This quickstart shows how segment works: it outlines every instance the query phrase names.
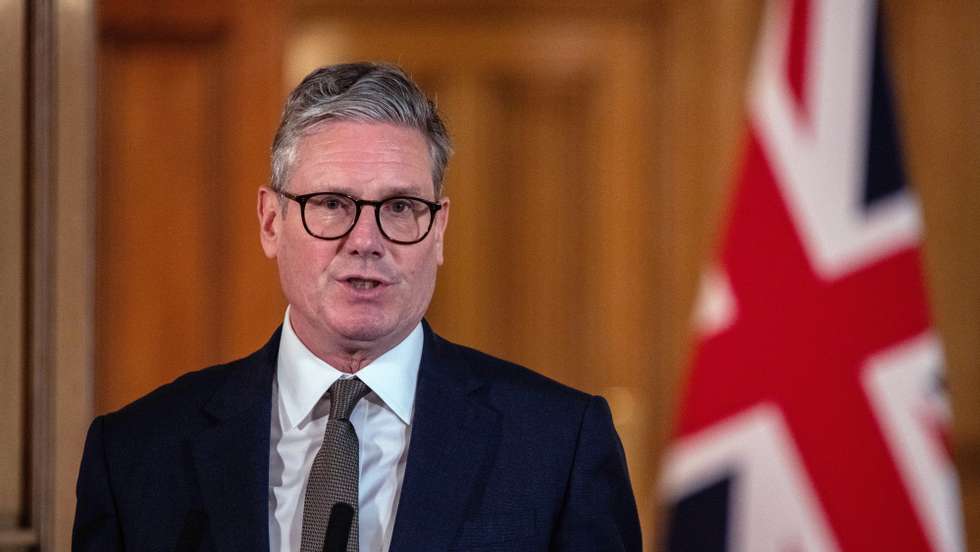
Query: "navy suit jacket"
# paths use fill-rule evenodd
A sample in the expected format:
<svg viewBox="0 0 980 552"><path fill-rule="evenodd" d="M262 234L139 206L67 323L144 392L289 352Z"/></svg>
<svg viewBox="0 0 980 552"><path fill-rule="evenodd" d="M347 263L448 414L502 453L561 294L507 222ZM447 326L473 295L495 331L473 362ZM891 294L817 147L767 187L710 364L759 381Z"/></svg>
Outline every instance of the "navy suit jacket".
<svg viewBox="0 0 980 552"><path fill-rule="evenodd" d="M605 400L569 388L519 366L449 342L435 335L426 324L408 458L390 550L394 552L460 550L487 551L641 551L640 529L623 451ZM268 551L269 455L271 395L280 337L278 330L261 350L243 359L186 375L118 411L95 419L89 430L78 481L73 551L149 550Z"/></svg>

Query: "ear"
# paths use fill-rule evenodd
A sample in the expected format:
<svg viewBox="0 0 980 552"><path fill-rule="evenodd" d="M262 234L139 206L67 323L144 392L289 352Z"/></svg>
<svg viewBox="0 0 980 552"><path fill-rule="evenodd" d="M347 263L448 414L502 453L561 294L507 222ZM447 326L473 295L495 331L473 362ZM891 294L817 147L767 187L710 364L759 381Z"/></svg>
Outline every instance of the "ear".
<svg viewBox="0 0 980 552"><path fill-rule="evenodd" d="M281 234L281 229L283 213L281 209L281 202L279 194L267 186L262 186L258 189L257 204L257 211L260 227L260 238L263 251L268 258L275 258L278 252L279 238Z"/></svg>
<svg viewBox="0 0 980 552"><path fill-rule="evenodd" d="M446 228L448 224L450 208L450 201L447 196L440 201L442 208L436 214L433 231L435 235L436 259L439 266L443 265L444 259L443 251L444 247L444 236Z"/></svg>

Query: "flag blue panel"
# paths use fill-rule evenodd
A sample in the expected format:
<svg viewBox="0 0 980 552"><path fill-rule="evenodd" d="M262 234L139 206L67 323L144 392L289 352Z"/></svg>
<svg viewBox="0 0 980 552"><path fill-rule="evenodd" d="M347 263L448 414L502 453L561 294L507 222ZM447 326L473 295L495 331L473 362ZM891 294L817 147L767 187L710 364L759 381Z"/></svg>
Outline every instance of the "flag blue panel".
<svg viewBox="0 0 980 552"><path fill-rule="evenodd" d="M727 547L731 488L734 477L729 475L700 488L685 496L673 504L669 512L666 524L667 539L667 552L727 552Z"/></svg>
<svg viewBox="0 0 980 552"><path fill-rule="evenodd" d="M879 8L875 24L872 86L869 115L870 116L867 149L867 160L863 203L866 208L872 208L876 203L903 191L906 185L897 125L894 114L892 92L883 44L882 36L881 13Z"/></svg>

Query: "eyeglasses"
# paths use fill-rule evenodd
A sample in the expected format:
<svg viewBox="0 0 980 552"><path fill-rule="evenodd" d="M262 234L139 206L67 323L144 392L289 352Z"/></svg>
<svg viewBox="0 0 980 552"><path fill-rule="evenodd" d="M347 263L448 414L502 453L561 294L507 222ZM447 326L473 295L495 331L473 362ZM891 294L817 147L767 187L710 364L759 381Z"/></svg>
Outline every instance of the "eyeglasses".
<svg viewBox="0 0 980 552"><path fill-rule="evenodd" d="M410 196L396 196L377 201L357 199L342 193L324 192L296 195L280 190L281 195L300 204L302 221L307 232L314 237L326 240L336 240L348 235L358 222L363 205L375 206L375 219L382 235L391 242L407 245L418 243L426 237L431 229L436 212L443 208L441 204Z"/></svg>

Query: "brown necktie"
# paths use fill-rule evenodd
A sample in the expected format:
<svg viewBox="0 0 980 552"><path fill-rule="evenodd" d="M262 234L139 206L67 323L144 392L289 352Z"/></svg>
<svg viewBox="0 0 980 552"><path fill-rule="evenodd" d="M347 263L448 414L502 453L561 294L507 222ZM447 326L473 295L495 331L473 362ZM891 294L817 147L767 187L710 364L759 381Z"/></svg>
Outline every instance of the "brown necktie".
<svg viewBox="0 0 980 552"><path fill-rule="evenodd" d="M302 528L301 552L317 552L339 550L358 552L358 486L359 462L358 439L349 417L357 402L370 391L367 386L357 378L337 380L328 391L330 402L330 412L322 444L313 461L306 488Z"/></svg>

